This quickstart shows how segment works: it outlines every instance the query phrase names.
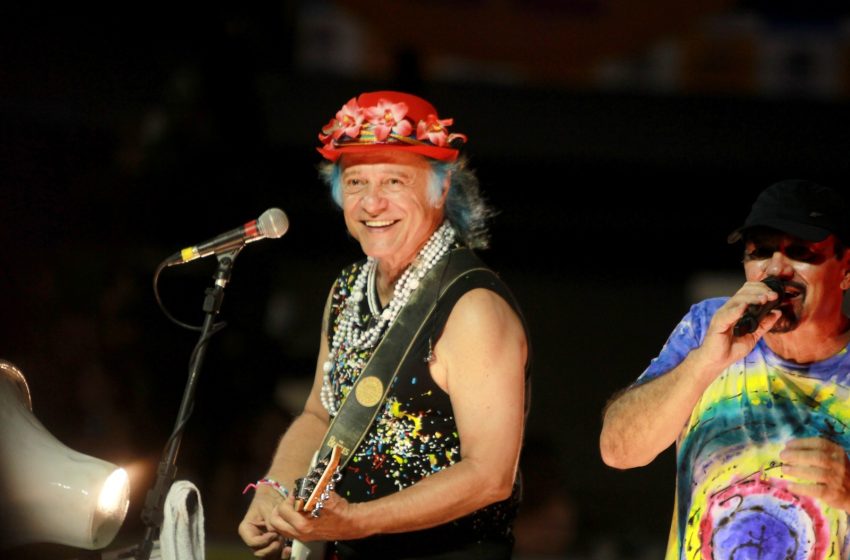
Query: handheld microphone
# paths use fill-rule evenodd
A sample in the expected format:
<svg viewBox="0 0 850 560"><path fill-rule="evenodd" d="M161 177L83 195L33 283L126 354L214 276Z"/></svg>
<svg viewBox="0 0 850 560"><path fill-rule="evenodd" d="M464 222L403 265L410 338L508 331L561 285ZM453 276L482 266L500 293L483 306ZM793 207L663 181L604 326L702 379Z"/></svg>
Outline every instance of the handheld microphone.
<svg viewBox="0 0 850 560"><path fill-rule="evenodd" d="M785 298L784 282L776 277L770 276L761 281L780 296L775 300L769 301L762 305L748 305L744 313L736 323L733 329L734 336L740 336L754 332L758 327L762 319L774 309L780 306L783 302Z"/></svg>
<svg viewBox="0 0 850 560"><path fill-rule="evenodd" d="M269 208L258 219L248 222L242 226L226 232L200 244L185 248L166 259L166 266L181 264L211 255L231 251L241 247L248 243L267 238L279 238L287 232L290 223L286 215L280 208Z"/></svg>

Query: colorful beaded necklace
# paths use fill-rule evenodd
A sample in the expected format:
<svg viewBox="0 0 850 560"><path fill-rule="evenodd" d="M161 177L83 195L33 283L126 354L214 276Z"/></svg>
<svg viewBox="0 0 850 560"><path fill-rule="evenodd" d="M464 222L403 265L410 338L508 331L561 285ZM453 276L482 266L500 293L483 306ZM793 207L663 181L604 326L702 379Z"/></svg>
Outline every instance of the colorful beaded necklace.
<svg viewBox="0 0 850 560"><path fill-rule="evenodd" d="M375 300L375 285L378 261L369 256L361 269L345 302L331 341L328 360L323 363L323 381L320 397L323 405L332 417L338 413L332 377L345 348L362 350L374 347L380 339L386 327L392 323L407 303L425 275L450 249L457 234L448 222L444 222L432 235L411 263L401 275L396 283L392 298L383 311L379 311L379 305ZM377 320L367 328L363 324L360 312L360 303L364 297L364 289L368 287L366 294L372 318ZM362 360L357 360L355 378L365 364Z"/></svg>

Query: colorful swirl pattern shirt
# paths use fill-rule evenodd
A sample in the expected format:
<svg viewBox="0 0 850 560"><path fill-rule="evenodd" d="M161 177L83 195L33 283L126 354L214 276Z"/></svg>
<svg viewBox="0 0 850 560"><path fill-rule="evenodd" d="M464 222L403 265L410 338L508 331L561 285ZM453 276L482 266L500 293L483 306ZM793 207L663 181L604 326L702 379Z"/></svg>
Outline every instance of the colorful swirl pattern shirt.
<svg viewBox="0 0 850 560"><path fill-rule="evenodd" d="M816 499L794 494L788 490L789 477L781 472L780 452L791 438L823 437L850 449L850 354L846 348L824 361L803 365L787 361L773 353L762 338L748 356L726 368L704 392L694 408L677 441L677 492L666 560L771 560L846 560L850 552L848 537L848 514ZM662 350L635 384L641 384L669 372L701 343L712 317L726 299L717 297L694 305L669 337Z"/></svg>

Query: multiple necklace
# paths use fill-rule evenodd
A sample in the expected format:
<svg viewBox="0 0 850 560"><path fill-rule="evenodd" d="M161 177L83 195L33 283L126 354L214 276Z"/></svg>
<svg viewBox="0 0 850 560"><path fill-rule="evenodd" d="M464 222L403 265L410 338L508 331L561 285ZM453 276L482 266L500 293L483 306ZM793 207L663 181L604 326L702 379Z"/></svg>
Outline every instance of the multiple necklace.
<svg viewBox="0 0 850 560"><path fill-rule="evenodd" d="M385 328L393 322L407 303L425 275L442 257L450 248L455 238L455 231L447 221L442 226L435 231L411 263L401 275L396 283L392 297L387 306L381 311L375 287L378 261L369 256L359 272L349 295L345 301L331 341L328 360L323 364L323 381L320 397L323 405L332 417L338 413L332 376L345 350L363 350L374 347L383 335ZM361 303L365 296L367 300L372 320L368 321L369 327L364 326L360 311ZM365 365L365 361L357 360L355 366L358 370Z"/></svg>

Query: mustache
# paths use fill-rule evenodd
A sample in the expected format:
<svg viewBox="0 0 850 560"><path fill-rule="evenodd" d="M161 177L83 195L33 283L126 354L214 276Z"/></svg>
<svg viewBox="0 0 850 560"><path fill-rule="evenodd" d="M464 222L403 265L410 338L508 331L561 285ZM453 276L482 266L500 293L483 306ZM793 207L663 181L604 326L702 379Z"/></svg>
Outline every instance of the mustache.
<svg viewBox="0 0 850 560"><path fill-rule="evenodd" d="M800 282L792 281L783 281L783 287L790 287L794 289L801 294L804 294L806 291L806 286Z"/></svg>

